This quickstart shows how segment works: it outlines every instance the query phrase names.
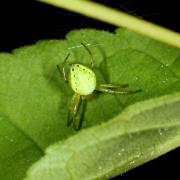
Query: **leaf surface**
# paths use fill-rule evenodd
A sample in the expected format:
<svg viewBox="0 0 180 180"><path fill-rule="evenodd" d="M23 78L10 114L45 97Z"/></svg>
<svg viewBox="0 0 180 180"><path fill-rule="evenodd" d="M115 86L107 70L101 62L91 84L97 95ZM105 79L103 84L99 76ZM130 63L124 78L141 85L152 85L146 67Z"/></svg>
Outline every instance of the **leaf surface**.
<svg viewBox="0 0 180 180"><path fill-rule="evenodd" d="M71 55L68 61L70 63L90 64L90 56L80 43L85 43L92 53L95 66L94 71L96 72L98 83L130 84L130 89L141 89L142 92L134 95L124 96L115 96L107 94L97 93L93 99L88 102L87 108L83 124L84 133L87 127L97 128L95 126L105 122L109 123L114 118L121 115L128 106L148 100L160 97L166 95L173 98L173 94L179 92L180 88L179 74L180 70L179 61L180 53L179 49L164 45L150 39L122 29L112 33L90 29L71 31L66 37L66 40L47 40L38 42L34 45L24 47L14 50L11 54L5 53L0 53L0 113L1 117L0 124L0 179L22 179L25 175L25 173L32 163L36 161L45 154L45 150L48 146L60 141L64 140L71 136L73 137L77 132L70 128L66 128L68 105L73 93L68 84L64 83L57 70L56 65L62 63L69 51ZM120 166L113 166L119 173ZM138 112L138 108L133 110ZM180 117L176 113L174 116ZM142 125L145 119L142 119ZM122 128L124 122L122 121Z"/></svg>
<svg viewBox="0 0 180 180"><path fill-rule="evenodd" d="M46 156L39 161L29 170L27 180L32 179L41 179L43 180L52 178L58 180L60 176L63 179L77 179L81 180L88 179L108 179L125 172L143 163L159 156L180 145L180 93L177 94L169 95L135 104L130 106L117 116L110 121L98 126L85 130L63 142L58 143L48 148L46 152Z"/></svg>

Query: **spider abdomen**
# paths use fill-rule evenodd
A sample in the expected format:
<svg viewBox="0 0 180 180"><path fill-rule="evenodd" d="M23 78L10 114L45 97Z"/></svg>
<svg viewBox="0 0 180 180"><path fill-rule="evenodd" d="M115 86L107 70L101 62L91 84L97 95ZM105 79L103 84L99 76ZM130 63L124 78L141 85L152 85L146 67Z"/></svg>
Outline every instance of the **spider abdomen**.
<svg viewBox="0 0 180 180"><path fill-rule="evenodd" d="M72 64L70 70L70 74L69 81L72 88L75 92L81 95L87 95L92 94L96 87L96 77L94 72L89 68L80 64Z"/></svg>

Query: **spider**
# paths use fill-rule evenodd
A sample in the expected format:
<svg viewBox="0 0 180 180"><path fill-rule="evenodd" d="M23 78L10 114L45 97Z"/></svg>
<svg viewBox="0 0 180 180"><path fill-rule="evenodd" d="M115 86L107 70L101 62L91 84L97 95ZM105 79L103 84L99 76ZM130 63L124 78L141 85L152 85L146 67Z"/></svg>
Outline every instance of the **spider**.
<svg viewBox="0 0 180 180"><path fill-rule="evenodd" d="M74 92L74 94L71 100L69 107L67 121L67 125L68 127L72 125L75 130L80 130L82 125L86 104L86 100L90 99L96 90L97 91L113 94L118 94L123 95L134 94L139 92L142 90L127 90L128 84L115 85L113 84L97 84L96 80L96 76L93 70L94 65L93 62L93 57L91 52L87 46L83 43L81 43L82 45L89 54L91 58L91 62L90 67L85 66L81 64L71 64L70 67L69 74L67 77L67 73L65 69L65 65L70 55L70 53L68 53L60 67L58 64L57 68L66 83L69 83L71 87ZM80 118L77 118L77 114L80 110L80 106L82 106L81 109Z"/></svg>

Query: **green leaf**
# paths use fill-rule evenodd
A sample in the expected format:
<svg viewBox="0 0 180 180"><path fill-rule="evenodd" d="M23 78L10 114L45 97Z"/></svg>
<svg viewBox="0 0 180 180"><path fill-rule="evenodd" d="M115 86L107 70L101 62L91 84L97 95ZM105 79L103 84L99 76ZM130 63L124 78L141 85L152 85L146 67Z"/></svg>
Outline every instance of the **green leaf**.
<svg viewBox="0 0 180 180"><path fill-rule="evenodd" d="M89 179L107 179L116 175L120 174L162 154L180 145L180 93L169 95L135 104L127 108L120 114L110 121L101 125L85 130L78 134L64 141L50 147L46 151L46 156L36 163L28 172L27 180L34 179L43 180L52 178L55 180L60 178L63 179L76 179L80 180Z"/></svg>
<svg viewBox="0 0 180 180"><path fill-rule="evenodd" d="M86 44L93 54L98 83L106 82L118 84L128 83L131 89L139 90L141 88L142 92L134 95L124 96L115 96L107 94L98 93L93 99L88 102L83 125L84 132L89 131L86 127L92 127L95 131L95 126L104 122L110 123L112 118L121 116L125 108L135 103L150 99L155 98L169 94L169 97L176 92L180 91L179 75L180 69L179 62L180 50L157 42L128 31L120 29L114 34L108 32L89 29L70 32L66 37L66 40L49 40L37 42L35 45L28 46L14 50L11 54L5 53L0 53L0 118L0 179L22 179L30 166L41 157L46 157L45 150L48 146L60 141L64 140L71 136L73 137L77 132L66 126L68 105L73 93L69 85L63 82L56 67L57 64L61 64L68 53L71 52L69 63L81 63L86 65L90 65L90 56L80 43L82 42ZM124 172L119 170L121 167L114 165L118 172ZM139 124L144 123L143 118ZM121 121L122 127L125 121ZM133 110L138 112L138 108ZM106 138L105 133L102 138ZM76 147L75 142L72 146ZM86 161L87 165L91 162ZM177 114L173 115L178 118ZM94 159L98 159L98 155ZM85 143L81 141L82 145Z"/></svg>
<svg viewBox="0 0 180 180"><path fill-rule="evenodd" d="M31 163L35 161L40 157L44 155L44 153L32 139L20 129L14 124L6 117L2 115L0 115L0 179L19 179L19 178L24 176L24 170L28 168Z"/></svg>

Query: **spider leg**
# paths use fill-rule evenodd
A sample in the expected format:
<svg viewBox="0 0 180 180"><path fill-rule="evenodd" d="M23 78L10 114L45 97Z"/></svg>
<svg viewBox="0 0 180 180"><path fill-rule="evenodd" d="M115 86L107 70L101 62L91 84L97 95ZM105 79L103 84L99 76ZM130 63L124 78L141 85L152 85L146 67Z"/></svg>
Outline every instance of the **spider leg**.
<svg viewBox="0 0 180 180"><path fill-rule="evenodd" d="M78 115L79 115L75 120L73 123L73 126L75 130L80 130L82 126L82 123L84 118L87 102L87 100L83 99L81 101L80 107L78 111Z"/></svg>
<svg viewBox="0 0 180 180"><path fill-rule="evenodd" d="M129 86L128 84L121 84L117 85L111 84L101 84L100 83L99 88L105 88L112 89L116 89L125 88Z"/></svg>
<svg viewBox="0 0 180 180"><path fill-rule="evenodd" d="M75 93L72 98L70 104L68 113L68 117L67 126L69 126L73 123L74 123L76 115L78 111L80 105L81 99L80 95L76 93Z"/></svg>
<svg viewBox="0 0 180 180"><path fill-rule="evenodd" d="M65 64L70 55L70 53L68 53L63 62L60 68L59 64L58 66L57 64L57 68L60 74L66 83L68 82L67 76L65 68Z"/></svg>
<svg viewBox="0 0 180 180"><path fill-rule="evenodd" d="M93 62L93 58L92 53L88 47L83 43L81 43L84 48L86 49L89 54L91 58L91 67L93 70L94 65Z"/></svg>
<svg viewBox="0 0 180 180"><path fill-rule="evenodd" d="M140 92L142 91L140 90L132 90L122 89L122 87L120 88L121 87L115 88L116 87L112 88L99 86L99 87L95 89L98 91L99 91L112 94L126 95L130 94L134 94Z"/></svg>

